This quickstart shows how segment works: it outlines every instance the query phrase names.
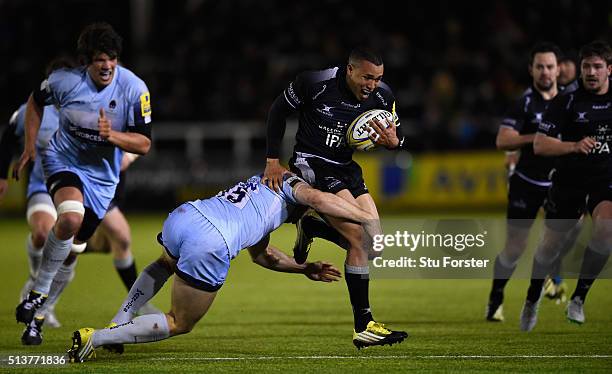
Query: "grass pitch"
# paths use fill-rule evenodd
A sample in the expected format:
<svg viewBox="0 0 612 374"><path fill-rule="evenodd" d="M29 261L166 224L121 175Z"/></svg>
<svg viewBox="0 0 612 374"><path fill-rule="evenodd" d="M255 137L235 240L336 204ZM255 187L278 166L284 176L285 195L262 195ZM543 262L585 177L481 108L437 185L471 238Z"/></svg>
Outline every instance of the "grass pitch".
<svg viewBox="0 0 612 374"><path fill-rule="evenodd" d="M586 303L587 324L580 326L567 323L564 318L564 307L543 299L536 329L528 334L518 330L518 318L527 287L527 280L511 280L507 288L505 306L506 322L498 324L486 323L483 317L490 284L489 280L373 280L370 287L371 303L376 318L393 328L409 331L410 337L401 344L357 351L351 343L352 314L344 281L332 284L315 283L299 275L274 273L251 263L248 254L244 253L234 260L226 283L219 293L210 311L190 334L155 343L127 346L124 355L113 355L99 349L97 359L80 365L21 367L0 365L0 372L118 373L123 372L290 372L405 372L409 371L554 372L612 372L612 280L597 281ZM0 222L0 354L4 360L10 354L61 354L69 347L71 332L81 326L102 327L111 319L126 293L114 269L110 255L92 254L80 256L76 277L62 297L55 311L64 326L58 329L45 328L43 346L25 348L19 341L24 326L15 322L14 313L19 291L27 274L27 262L24 246L27 229L25 220L4 219ZM161 253L154 236L160 229L165 215L153 216L130 216L135 257L140 270ZM330 260L342 268L344 253L322 241L316 241L310 258ZM273 235L272 242L289 253L295 232L291 225L286 225ZM169 308L169 282L152 302L165 311ZM569 280L571 290L576 280Z"/></svg>

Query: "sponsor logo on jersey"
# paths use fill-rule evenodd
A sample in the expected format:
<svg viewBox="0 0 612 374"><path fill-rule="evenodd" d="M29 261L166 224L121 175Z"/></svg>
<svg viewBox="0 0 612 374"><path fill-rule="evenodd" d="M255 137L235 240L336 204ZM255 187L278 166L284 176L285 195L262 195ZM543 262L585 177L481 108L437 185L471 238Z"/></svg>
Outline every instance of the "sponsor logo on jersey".
<svg viewBox="0 0 612 374"><path fill-rule="evenodd" d="M547 133L555 126L551 123L547 122L540 122L539 125L539 130L543 132Z"/></svg>
<svg viewBox="0 0 612 374"><path fill-rule="evenodd" d="M609 102L604 105L594 105L591 107L595 110L601 110L610 108L612 105L612 103Z"/></svg>
<svg viewBox="0 0 612 374"><path fill-rule="evenodd" d="M298 104L302 103L301 102L298 96L297 96L293 87L293 82L291 82L288 87L286 91L286 92L290 99L292 99L294 103Z"/></svg>
<svg viewBox="0 0 612 374"><path fill-rule="evenodd" d="M578 116L575 121L575 122L582 123L588 123L589 121L586 117L587 112L577 112L577 116Z"/></svg>
<svg viewBox="0 0 612 374"><path fill-rule="evenodd" d="M384 106L387 107L388 105L387 101L384 99L380 92L376 92L376 95Z"/></svg>
<svg viewBox="0 0 612 374"><path fill-rule="evenodd" d="M333 117L333 113L330 111L335 107L328 106L324 104L321 104L324 106L321 108L317 108L316 111L328 117Z"/></svg>
<svg viewBox="0 0 612 374"><path fill-rule="evenodd" d="M328 176L324 177L324 178L326 181L327 188L331 190L332 189L335 187L339 186L342 182L334 177Z"/></svg>
<svg viewBox="0 0 612 374"><path fill-rule="evenodd" d="M532 123L539 123L541 122L543 117L543 113L541 112L535 112L534 114L534 118L532 119Z"/></svg>
<svg viewBox="0 0 612 374"><path fill-rule="evenodd" d="M151 115L151 112L150 95L148 91L140 96L140 103L141 113L142 117L147 117Z"/></svg>
<svg viewBox="0 0 612 374"><path fill-rule="evenodd" d="M356 109L361 107L361 105L360 103L354 104L347 103L343 101L341 101L341 105L352 108Z"/></svg>
<svg viewBox="0 0 612 374"><path fill-rule="evenodd" d="M517 208L524 209L528 208L526 202L522 199L518 199L520 200L516 200L512 201L511 205Z"/></svg>

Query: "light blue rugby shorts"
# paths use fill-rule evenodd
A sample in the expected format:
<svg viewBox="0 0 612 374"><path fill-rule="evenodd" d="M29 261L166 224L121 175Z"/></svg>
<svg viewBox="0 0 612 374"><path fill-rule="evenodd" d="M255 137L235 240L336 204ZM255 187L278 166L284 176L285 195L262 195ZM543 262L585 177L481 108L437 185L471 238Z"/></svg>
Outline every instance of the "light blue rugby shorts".
<svg viewBox="0 0 612 374"><path fill-rule="evenodd" d="M199 211L189 203L184 203L169 214L163 225L161 237L161 242L170 256L177 260L177 269L176 274L188 283L200 289L210 292L218 291L224 283L230 266L230 259L229 250L224 239L216 227Z"/></svg>

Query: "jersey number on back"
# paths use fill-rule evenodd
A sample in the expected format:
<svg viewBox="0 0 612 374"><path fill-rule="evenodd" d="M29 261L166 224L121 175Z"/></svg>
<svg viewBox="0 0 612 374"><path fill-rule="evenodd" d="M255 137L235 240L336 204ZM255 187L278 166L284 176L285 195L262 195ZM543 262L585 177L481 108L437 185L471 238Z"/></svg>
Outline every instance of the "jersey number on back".
<svg viewBox="0 0 612 374"><path fill-rule="evenodd" d="M258 188L258 183L241 182L235 186L220 192L216 196L227 200L241 210L245 206L250 197L249 191L255 192Z"/></svg>

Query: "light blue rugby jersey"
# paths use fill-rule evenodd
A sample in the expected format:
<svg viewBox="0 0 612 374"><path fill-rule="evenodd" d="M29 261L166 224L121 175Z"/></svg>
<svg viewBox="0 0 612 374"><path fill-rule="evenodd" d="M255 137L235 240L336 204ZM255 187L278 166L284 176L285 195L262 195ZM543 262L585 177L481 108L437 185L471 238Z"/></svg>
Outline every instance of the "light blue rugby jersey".
<svg viewBox="0 0 612 374"><path fill-rule="evenodd" d="M44 107L39 131L36 140L37 156L30 174L27 189L27 198L31 197L34 193L47 192L42 166L42 158L41 154L48 145L51 138L59 126L59 114L57 108L52 105ZM25 116L26 104L23 104L15 113L11 120L16 122L12 123L15 127L15 135L23 140L25 137Z"/></svg>
<svg viewBox="0 0 612 374"><path fill-rule="evenodd" d="M284 223L294 208L298 203L295 198L289 180L284 181L281 192L275 192L261 182L261 175L256 175L226 190L220 192L214 197L207 199L188 202L193 206L209 220L219 231L225 240L229 250L230 259L234 258L243 249L254 245L267 235Z"/></svg>
<svg viewBox="0 0 612 374"><path fill-rule="evenodd" d="M151 116L150 94L144 82L128 69L117 65L112 82L100 91L89 76L86 67L56 70L41 84L41 90L47 90L46 104L56 104L59 108L59 129L52 138L44 156L60 157L87 177L101 185L112 186L118 184L122 152L111 143L99 137L98 122L100 108L104 109L106 117L111 120L112 130L124 132L141 132L136 129L150 126Z"/></svg>
<svg viewBox="0 0 612 374"><path fill-rule="evenodd" d="M58 111L52 104L44 107L41 123L36 142L37 154L46 148L51 138L59 126L59 118ZM15 134L20 138L25 139L25 118L26 104L22 104L13 116L11 120L12 122L14 117Z"/></svg>

